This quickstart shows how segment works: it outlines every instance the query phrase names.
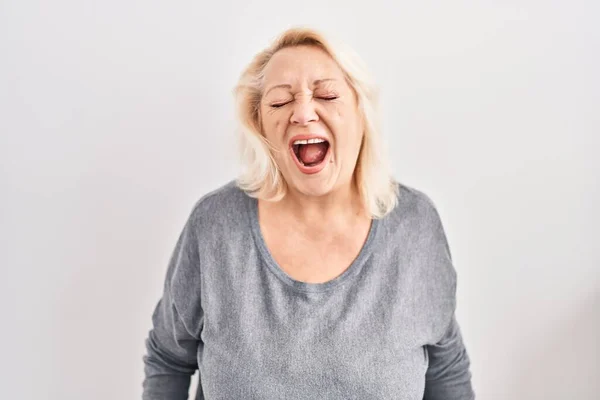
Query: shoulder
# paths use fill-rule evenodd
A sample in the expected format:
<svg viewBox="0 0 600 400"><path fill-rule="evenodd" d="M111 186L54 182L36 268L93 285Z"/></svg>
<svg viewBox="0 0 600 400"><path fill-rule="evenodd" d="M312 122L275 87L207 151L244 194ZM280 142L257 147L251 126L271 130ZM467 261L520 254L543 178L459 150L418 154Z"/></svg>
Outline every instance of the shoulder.
<svg viewBox="0 0 600 400"><path fill-rule="evenodd" d="M245 201L247 196L237 185L235 180L231 180L219 187L205 194L196 201L192 210L192 216L196 216L217 215L233 211L245 206Z"/></svg>
<svg viewBox="0 0 600 400"><path fill-rule="evenodd" d="M242 226L246 221L248 210L249 197L243 190L238 187L235 180L232 180L205 194L196 201L191 210L187 224L191 228L198 234L202 232L207 233L216 233L216 230L231 230L238 226Z"/></svg>
<svg viewBox="0 0 600 400"><path fill-rule="evenodd" d="M416 188L403 183L398 182L397 185L398 185L399 201L411 206L418 207L419 210L430 210L436 207L431 197L422 190Z"/></svg>
<svg viewBox="0 0 600 400"><path fill-rule="evenodd" d="M417 228L428 230L431 229L439 229L441 224L440 216L435 203L429 195L423 191L412 186L403 183L397 182L398 190L398 199L396 207L386 216L386 222L392 226L404 225L407 224L411 225L413 231Z"/></svg>
<svg viewBox="0 0 600 400"><path fill-rule="evenodd" d="M435 203L430 196L421 190L398 182L398 204L391 213L384 218L383 224L386 228L387 235L386 239L394 243L399 243L416 252L422 257L436 256L440 260L444 260L444 267L450 274L449 278L453 279L452 255L443 223Z"/></svg>

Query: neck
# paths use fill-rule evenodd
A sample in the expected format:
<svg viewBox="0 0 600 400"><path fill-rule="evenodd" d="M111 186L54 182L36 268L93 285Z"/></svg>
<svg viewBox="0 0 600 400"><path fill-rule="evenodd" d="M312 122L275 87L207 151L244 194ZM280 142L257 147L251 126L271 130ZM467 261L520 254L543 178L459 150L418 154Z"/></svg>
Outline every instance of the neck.
<svg viewBox="0 0 600 400"><path fill-rule="evenodd" d="M283 199L276 204L281 212L287 214L296 224L300 224L314 231L321 231L344 230L354 225L357 220L366 218L367 214L364 209L357 186L353 182L326 195L318 197L311 196L307 196L291 188Z"/></svg>

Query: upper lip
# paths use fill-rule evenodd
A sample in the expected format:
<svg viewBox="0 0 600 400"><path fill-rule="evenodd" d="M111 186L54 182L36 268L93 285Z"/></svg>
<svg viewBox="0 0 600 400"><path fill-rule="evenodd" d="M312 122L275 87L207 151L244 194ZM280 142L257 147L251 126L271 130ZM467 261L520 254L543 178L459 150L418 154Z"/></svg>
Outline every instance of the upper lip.
<svg viewBox="0 0 600 400"><path fill-rule="evenodd" d="M289 141L289 147L292 147L294 142L297 140L305 140L317 138L322 139L328 142L329 144L329 140L325 135L313 134L300 134L292 137Z"/></svg>

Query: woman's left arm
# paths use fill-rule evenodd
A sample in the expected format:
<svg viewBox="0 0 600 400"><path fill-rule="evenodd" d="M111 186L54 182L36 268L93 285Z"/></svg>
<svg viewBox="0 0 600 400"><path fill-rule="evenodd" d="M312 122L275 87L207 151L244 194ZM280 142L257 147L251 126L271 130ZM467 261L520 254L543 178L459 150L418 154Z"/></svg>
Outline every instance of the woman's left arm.
<svg viewBox="0 0 600 400"><path fill-rule="evenodd" d="M431 297L430 293L435 293L437 297L431 300L440 306L434 310L440 313L430 317L437 321L450 319L446 326L440 326L439 334L436 327L436 335L441 335L431 338L426 347L429 364L425 379L424 400L474 400L475 396L471 382L470 361L455 314L456 304L457 275L453 262L449 244L439 212L430 197L424 195L427 204L424 233L422 242L423 249L421 253L424 265L430 266L425 282L430 286L425 295Z"/></svg>
<svg viewBox="0 0 600 400"><path fill-rule="evenodd" d="M446 331L441 340L434 344L426 346L429 359L429 365L426 375L425 391L424 400L472 400L476 398L471 383L470 360L463 342L460 328L456 319L454 314Z"/></svg>

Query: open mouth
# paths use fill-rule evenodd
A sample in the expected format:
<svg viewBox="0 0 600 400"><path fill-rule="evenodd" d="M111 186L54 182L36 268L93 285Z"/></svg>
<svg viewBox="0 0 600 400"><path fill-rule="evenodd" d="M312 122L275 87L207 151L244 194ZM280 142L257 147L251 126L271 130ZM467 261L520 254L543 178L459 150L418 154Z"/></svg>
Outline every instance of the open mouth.
<svg viewBox="0 0 600 400"><path fill-rule="evenodd" d="M321 164L325 159L330 146L327 140L320 138L313 138L309 139L303 139L295 140L292 144L292 151L294 154L296 159L301 166L310 168L311 167L315 167Z"/></svg>

